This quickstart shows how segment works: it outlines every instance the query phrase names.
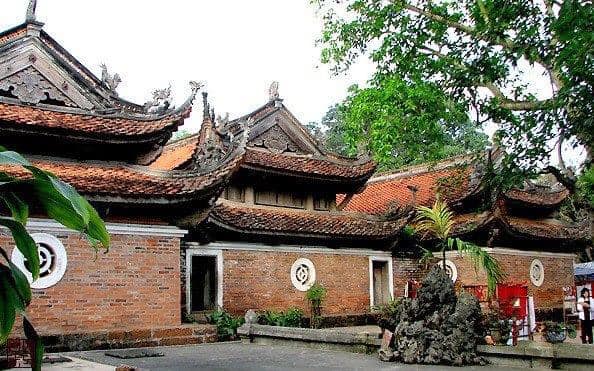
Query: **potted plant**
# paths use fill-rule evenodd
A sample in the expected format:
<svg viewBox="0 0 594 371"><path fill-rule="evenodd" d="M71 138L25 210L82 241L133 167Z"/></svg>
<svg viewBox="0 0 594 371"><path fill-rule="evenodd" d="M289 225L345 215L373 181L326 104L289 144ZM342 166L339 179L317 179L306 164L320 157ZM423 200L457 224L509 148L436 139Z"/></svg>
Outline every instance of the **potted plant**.
<svg viewBox="0 0 594 371"><path fill-rule="evenodd" d="M546 341L553 344L560 343L564 342L567 336L566 332L566 328L559 323L552 321L546 321L545 323L544 336Z"/></svg>

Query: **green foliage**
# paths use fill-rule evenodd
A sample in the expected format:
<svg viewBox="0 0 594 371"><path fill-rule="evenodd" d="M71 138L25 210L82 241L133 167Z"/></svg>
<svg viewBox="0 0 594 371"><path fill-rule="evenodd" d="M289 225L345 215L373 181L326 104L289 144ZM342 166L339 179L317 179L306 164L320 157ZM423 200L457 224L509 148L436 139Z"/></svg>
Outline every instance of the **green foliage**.
<svg viewBox="0 0 594 371"><path fill-rule="evenodd" d="M301 327L303 322L304 312L299 308L289 308L286 312L280 311L280 312L269 310L260 315L258 321L260 324L273 326L288 327Z"/></svg>
<svg viewBox="0 0 594 371"><path fill-rule="evenodd" d="M566 335L570 332L568 328L562 324L557 322L551 321L545 321L544 336L547 341L551 343L562 343L566 339ZM573 332L575 333L575 327Z"/></svg>
<svg viewBox="0 0 594 371"><path fill-rule="evenodd" d="M394 332L396 327L398 324L397 320L399 319L402 311L402 299L398 298L376 308L379 313L378 325L382 328Z"/></svg>
<svg viewBox="0 0 594 371"><path fill-rule="evenodd" d="M327 290L325 287L320 284L316 282L310 288L306 293L306 298L309 302L321 304L325 299L326 298Z"/></svg>
<svg viewBox="0 0 594 371"><path fill-rule="evenodd" d="M579 179L578 184L579 192L581 197L588 202L591 208L594 208L594 166L592 166L583 173Z"/></svg>
<svg viewBox="0 0 594 371"><path fill-rule="evenodd" d="M306 298L310 304L311 314L310 327L315 328L319 328L321 324L321 314L322 304L326 297L327 293L327 289L323 286L316 282L310 288L306 293Z"/></svg>
<svg viewBox="0 0 594 371"><path fill-rule="evenodd" d="M241 316L235 317L221 309L215 311L211 314L207 316L209 323L216 325L218 335L220 340L227 340L235 338L238 328L245 323L245 319Z"/></svg>
<svg viewBox="0 0 594 371"><path fill-rule="evenodd" d="M451 250L455 248L461 253L469 257L473 262L476 269L482 268L485 272L487 276L488 291L490 296L495 294L496 284L504 279L505 275L503 270L498 261L483 249L473 244L451 236L452 229L454 225L454 215L449 209L445 203L438 198L435 202L432 208L421 206L417 207L417 216L415 219L415 229L427 236L436 238L441 251L445 270L445 255L446 249ZM429 258L427 249L423 259Z"/></svg>
<svg viewBox="0 0 594 371"><path fill-rule="evenodd" d="M484 149L487 143L487 136L477 130L470 122L464 106L454 103L434 84L427 81L415 80L407 81L392 75L382 76L371 81L371 87L362 89L355 86L350 89L350 95L341 107L344 135L350 154L355 154L360 147L365 147L372 152L381 169L394 169L408 165L438 161L452 156Z"/></svg>
<svg viewBox="0 0 594 371"><path fill-rule="evenodd" d="M345 141L345 130L339 103L330 107L322 119L320 123L312 122L306 125L309 131L326 150L333 153L345 156L349 155L349 149Z"/></svg>
<svg viewBox="0 0 594 371"><path fill-rule="evenodd" d="M508 340L509 340L512 328L512 324L510 318L504 317L500 311L495 308L491 308L485 318L485 327L488 335L490 335L496 344L507 344Z"/></svg>
<svg viewBox="0 0 594 371"><path fill-rule="evenodd" d="M177 141L188 137L194 134L188 130L183 129L176 131L173 135L170 141Z"/></svg>
<svg viewBox="0 0 594 371"><path fill-rule="evenodd" d="M340 1L314 0L325 22L319 42L322 47L321 59L339 73L345 71L363 55L369 57L375 66L375 85L386 81L401 82L397 88L405 98L392 93L399 120L382 119L385 99L377 93L362 101L378 104L379 116L371 115L374 108L354 110L366 113L372 124L384 128L395 128L408 122L413 123L432 137L440 138L427 124L441 122L445 125L456 122L450 117L443 117L431 107L421 107L422 101L443 108L445 104L458 108L445 113L456 116L458 110L471 113L477 128L489 123L498 125L498 142L509 152L503 165L514 165L524 169L538 169L549 164L549 154L560 136L572 145L582 144L591 150L594 139L594 35L594 7L591 0L534 1L516 0L412 0L408 1L352 0ZM375 137L374 149L384 156L395 141L394 131L387 129L383 134L375 129L366 134ZM415 111L427 114L427 120L414 120ZM407 96L413 97L413 103L407 106Z"/></svg>
<svg viewBox="0 0 594 371"><path fill-rule="evenodd" d="M69 185L63 182L50 173L37 168L19 154L0 147L0 165L12 168L25 168L30 174L29 179L24 180L13 177L4 171L0 171L0 197L9 215L0 217L0 224L10 230L17 249L23 254L27 261L27 266L34 280L38 279L40 267L38 247L25 228L29 214L29 203L41 208L50 217L69 228L82 233L89 239L95 249L104 248L107 252L110 242L110 237L103 222L94 208ZM40 369L43 352L43 345L38 335L26 315L26 308L31 301L32 295L29 283L26 277L10 260L5 250L0 247L0 344L4 343L12 331L17 313L23 315L23 328L28 339L34 341L32 352L34 369Z"/></svg>

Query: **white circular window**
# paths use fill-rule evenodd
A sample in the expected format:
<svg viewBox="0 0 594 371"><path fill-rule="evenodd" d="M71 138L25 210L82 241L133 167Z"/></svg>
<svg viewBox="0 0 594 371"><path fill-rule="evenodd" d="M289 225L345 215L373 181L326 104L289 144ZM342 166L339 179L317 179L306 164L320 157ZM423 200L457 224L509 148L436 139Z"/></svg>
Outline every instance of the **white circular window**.
<svg viewBox="0 0 594 371"><path fill-rule="evenodd" d="M451 261L449 260L445 260L445 270L447 275L451 278L454 283L458 280L457 279L458 274L456 265ZM438 267L443 268L443 260L438 263L437 264Z"/></svg>
<svg viewBox="0 0 594 371"><path fill-rule="evenodd" d="M36 233L31 236L38 246L40 261L40 276L36 281L32 282L32 276L26 266L26 260L21 252L17 248L13 249L11 260L27 277L33 289L43 289L51 287L60 281L65 274L67 263L67 256L65 248L59 239L51 235L43 233Z"/></svg>
<svg viewBox="0 0 594 371"><path fill-rule="evenodd" d="M301 258L295 261L292 266L291 271L291 280L293 285L297 290L302 291L307 291L315 283L316 275L315 268L312 262L309 259Z"/></svg>
<svg viewBox="0 0 594 371"><path fill-rule="evenodd" d="M536 286L539 287L543 284L544 280L544 267L543 263L539 260L538 259L534 259L531 264L529 273L531 282Z"/></svg>

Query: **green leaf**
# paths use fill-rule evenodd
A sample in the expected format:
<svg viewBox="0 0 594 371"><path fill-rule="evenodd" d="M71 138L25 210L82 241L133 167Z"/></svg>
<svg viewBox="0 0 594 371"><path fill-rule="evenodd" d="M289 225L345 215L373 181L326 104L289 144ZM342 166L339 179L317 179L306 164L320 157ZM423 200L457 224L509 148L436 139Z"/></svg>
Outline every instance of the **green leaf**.
<svg viewBox="0 0 594 371"><path fill-rule="evenodd" d="M14 165L27 166L31 166L31 163L19 154L13 151L9 151L3 150L5 151L0 151L0 165Z"/></svg>
<svg viewBox="0 0 594 371"><path fill-rule="evenodd" d="M90 216L89 223L86 233L90 238L100 242L104 248L109 249L110 243L110 236L106 228L105 224L97 212L87 201L83 199Z"/></svg>
<svg viewBox="0 0 594 371"><path fill-rule="evenodd" d="M23 272L10 260L7 254L4 250L0 248L0 253L5 259L9 266L14 282L17 292L22 300L27 307L29 305L32 299L32 294L29 282L27 278Z"/></svg>
<svg viewBox="0 0 594 371"><path fill-rule="evenodd" d="M17 221L24 225L26 225L29 213L29 209L28 205L24 202L15 194L11 192L6 193L0 196L11 211L13 218Z"/></svg>
<svg viewBox="0 0 594 371"><path fill-rule="evenodd" d="M0 265L0 344L4 343L8 337L11 331L15 321L16 313L17 308L23 307L23 305L11 284L12 278L8 269L4 265Z"/></svg>
<svg viewBox="0 0 594 371"><path fill-rule="evenodd" d="M40 337L25 315L23 318L23 328L26 336L29 341L33 342L33 348L31 353L32 365L32 370L41 371L42 364L44 352L44 347L42 341Z"/></svg>
<svg viewBox="0 0 594 371"><path fill-rule="evenodd" d="M34 187L44 196L39 199L46 208L50 217L54 217L48 212L55 212L60 215L55 208L56 206L70 210L77 214L80 221L76 223L85 227L89 224L90 215L85 201L72 186L60 180L50 173L44 171L32 166L28 166L27 169L32 172L36 180ZM80 227L76 230L80 230L85 229ZM71 220L66 221L71 223ZM49 205L49 211L47 208ZM61 223L67 226L67 224Z"/></svg>
<svg viewBox="0 0 594 371"><path fill-rule="evenodd" d="M22 224L12 219L8 218L0 217L0 225L4 226L10 229L17 248L23 255L28 263L28 268L32 275L34 281L39 277L40 262L39 259L38 246Z"/></svg>

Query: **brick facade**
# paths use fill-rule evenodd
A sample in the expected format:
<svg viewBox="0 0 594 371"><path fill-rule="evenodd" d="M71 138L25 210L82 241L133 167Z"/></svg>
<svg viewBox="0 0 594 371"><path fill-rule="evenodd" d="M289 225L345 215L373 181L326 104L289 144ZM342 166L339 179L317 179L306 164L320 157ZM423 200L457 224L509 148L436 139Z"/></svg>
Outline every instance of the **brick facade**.
<svg viewBox="0 0 594 371"><path fill-rule="evenodd" d="M563 286L574 286L573 265L573 257L564 254L556 256L548 255L508 254L495 252L491 254L500 262L506 273L506 278L504 283L513 284L525 284L528 288L528 294L534 297L536 309L542 309L563 308ZM484 272L476 272L470 259L455 255L447 258L455 263L458 271L458 277L457 286L470 285L486 284L486 278ZM531 264L534 259L538 259L543 263L544 269L544 280L542 285L538 287L533 284L530 279L529 272Z"/></svg>
<svg viewBox="0 0 594 371"><path fill-rule="evenodd" d="M299 291L293 287L290 274L292 264L299 258L306 258L312 261L316 269L316 281L328 289L327 298L324 304L323 315L329 315L368 312L370 304L369 293L369 257L363 256L337 255L333 254L248 251L227 250L223 252L224 266L224 308L232 313L243 314L246 309L264 310L268 309L283 310L293 306L309 311L304 292Z"/></svg>
<svg viewBox="0 0 594 371"><path fill-rule="evenodd" d="M418 262L419 258L397 257L393 257L393 265L394 297L396 298L405 296L405 288L408 281L414 280L418 282L421 282L426 271Z"/></svg>
<svg viewBox="0 0 594 371"><path fill-rule="evenodd" d="M76 233L50 233L62 241L67 251L68 263L65 275L55 286L42 290L33 290L33 300L28 310L30 318L41 335L97 332L117 330L122 331L158 327L179 326L181 322L180 298L180 269L179 260L180 248L179 237L165 237L133 235L112 235L111 250L106 254L101 252L96 255L86 239ZM10 237L4 233L0 235L0 246L7 248L10 255L13 243Z"/></svg>
<svg viewBox="0 0 594 371"><path fill-rule="evenodd" d="M301 252L236 250L223 248L223 307L230 312L241 316L247 309L264 310L285 310L291 307L298 307L309 313L305 294L293 287L290 275L291 266L299 258L307 258L315 264L317 281L328 289L327 299L324 305L324 315L364 314L370 312L369 273L369 256L308 252L306 248ZM562 254L555 256L551 254L539 255L500 253L492 253L501 263L507 273L506 283L526 283L529 288L529 295L534 296L537 309L561 308L563 304L562 286L573 286L573 260L570 255ZM417 257L392 257L394 297L404 297L407 280L415 280L421 282L430 266L420 265ZM448 258L456 264L458 275L456 286L459 290L465 285L486 285L486 278L483 272L476 273L471 260L454 254L448 254ZM535 287L530 281L529 270L531 262L537 257L544 265L545 275L543 286ZM182 252L182 270L185 270L185 253Z"/></svg>

